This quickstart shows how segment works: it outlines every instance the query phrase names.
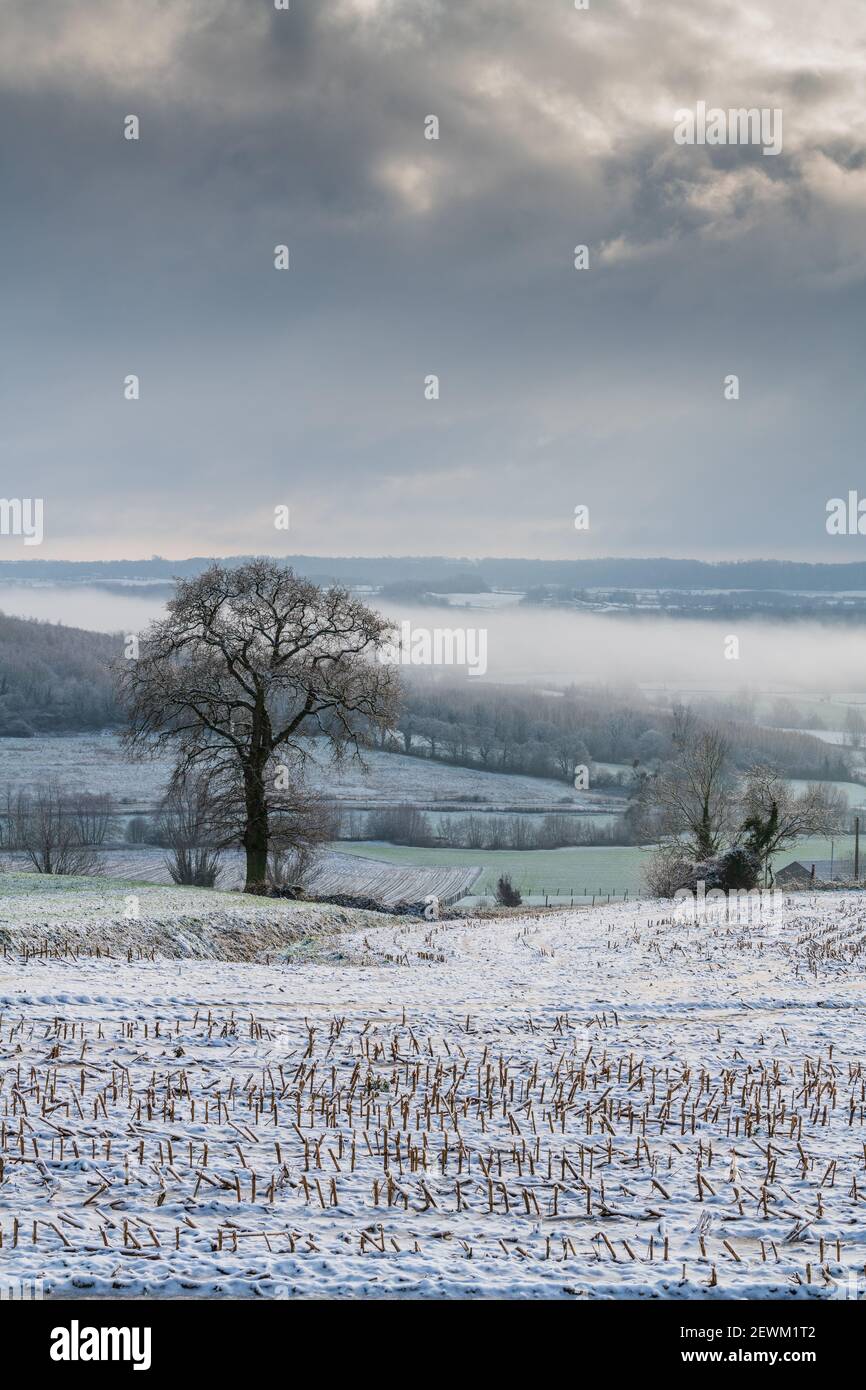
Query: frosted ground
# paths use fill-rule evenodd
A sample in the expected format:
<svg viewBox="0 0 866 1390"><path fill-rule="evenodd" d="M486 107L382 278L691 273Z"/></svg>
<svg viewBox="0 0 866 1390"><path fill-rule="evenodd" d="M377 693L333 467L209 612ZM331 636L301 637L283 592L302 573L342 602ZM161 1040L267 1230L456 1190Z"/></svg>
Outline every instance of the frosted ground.
<svg viewBox="0 0 866 1390"><path fill-rule="evenodd" d="M365 768L356 760L347 759L339 770L322 756L308 760L309 785L338 798L342 807L399 805L409 802L422 807L476 812L485 808L547 810L579 809L604 815L623 810L622 799L602 792L576 791L565 781L455 767L435 761L372 749L364 753ZM171 771L171 760L163 757L131 765L116 734L104 733L2 739L1 791L29 788L59 777L68 788L95 793L110 792L120 809L131 811L152 809L164 794Z"/></svg>
<svg viewBox="0 0 866 1390"><path fill-rule="evenodd" d="M422 904L432 895L444 906L457 902L471 893L481 872L481 868L464 863L421 865L410 863L402 865L364 856L323 850L305 877L306 891L313 897L349 896L358 899L371 899L375 904L388 908L407 903ZM134 883L170 885L172 881L166 851L157 849L140 848L129 850L108 850L100 852L101 871L115 880L122 878ZM241 851L227 850L221 854L217 892L242 889L245 879L245 857ZM0 861L0 875L5 868L9 879L20 879L20 891L27 892L36 879L32 865L24 853L8 853ZM81 891L95 903L103 901L96 876L82 881ZM224 901L219 904L220 911L226 906Z"/></svg>
<svg viewBox="0 0 866 1390"><path fill-rule="evenodd" d="M426 923L289 903L263 903L192 890L139 888L137 920L123 919L129 885L45 883L29 893L19 879L0 879L0 1275L43 1278L54 1296L417 1296L826 1298L844 1296L866 1260L866 1004L863 991L866 900L858 894L788 897L775 920L695 926L671 922L668 907L644 902L591 911Z"/></svg>

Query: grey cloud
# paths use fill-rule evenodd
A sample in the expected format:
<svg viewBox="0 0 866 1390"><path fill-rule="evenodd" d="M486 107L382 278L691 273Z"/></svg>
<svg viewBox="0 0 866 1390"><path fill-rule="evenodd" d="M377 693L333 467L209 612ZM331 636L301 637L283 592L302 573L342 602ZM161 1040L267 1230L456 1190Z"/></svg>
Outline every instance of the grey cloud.
<svg viewBox="0 0 866 1390"><path fill-rule="evenodd" d="M833 554L822 528L824 499L857 485L864 417L853 364L862 354L865 193L863 122L856 114L866 22L861 5L842 0L823 16L813 69L804 58L811 20L776 0L711 10L681 1L595 5L589 12L503 0L447 5L404 0L294 0L288 14L237 0L168 0L159 6L76 0L53 10L12 0L0 76L7 228L4 276L7 336L0 360L4 493L46 495L46 555L244 551L268 548L273 505L293 505L293 550L574 554L573 504L590 501L593 523L579 553ZM783 105L786 149L777 160L745 148L677 148L671 137L673 111L700 98L723 105ZM142 401L124 403L120 383L131 370L142 374ZM142 141L130 146L119 134L127 111L141 115ZM275 243L290 244L293 270L281 276L270 267ZM741 401L722 401L725 373L741 375ZM591 271L571 269L576 243L590 245ZM441 400L423 401L423 377L441 375ZM422 139L426 114L441 117L440 142Z"/></svg>

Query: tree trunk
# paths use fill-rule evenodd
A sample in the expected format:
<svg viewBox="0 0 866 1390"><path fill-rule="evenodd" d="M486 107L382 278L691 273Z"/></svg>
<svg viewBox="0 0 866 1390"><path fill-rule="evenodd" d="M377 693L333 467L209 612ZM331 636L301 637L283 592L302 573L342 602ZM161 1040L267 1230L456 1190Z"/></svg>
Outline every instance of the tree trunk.
<svg viewBox="0 0 866 1390"><path fill-rule="evenodd" d="M262 893L266 882L269 835L268 809L262 775L251 771L245 774L246 824L243 839L246 856L246 877L244 891L248 893Z"/></svg>

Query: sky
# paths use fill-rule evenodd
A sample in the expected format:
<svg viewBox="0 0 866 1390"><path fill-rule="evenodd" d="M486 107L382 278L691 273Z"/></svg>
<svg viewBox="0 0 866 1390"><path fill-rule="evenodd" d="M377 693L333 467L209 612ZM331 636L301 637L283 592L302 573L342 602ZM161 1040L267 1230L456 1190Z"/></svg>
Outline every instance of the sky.
<svg viewBox="0 0 866 1390"><path fill-rule="evenodd" d="M862 376L866 330L866 9L861 0L754 0L708 5L688 0L593 0L580 12L567 0L292 0L288 11L261 0L2 0L0 116L4 219L0 356L0 498L43 498L42 546L0 534L0 558L108 558L239 553L513 555L559 558L610 555L863 559L864 538L826 534L827 500L866 486ZM782 111L783 146L677 144L676 112L698 106ZM289 507L289 532L274 527L276 507ZM588 269L574 269L575 246L588 246ZM278 245L289 246L289 270L273 266ZM588 529L574 528L575 506L589 507ZM739 399L725 399L725 377L739 377ZM138 116L139 139L123 138L127 116ZM129 375L139 377L139 400L124 399ZM424 398L429 376L439 377L439 399Z"/></svg>

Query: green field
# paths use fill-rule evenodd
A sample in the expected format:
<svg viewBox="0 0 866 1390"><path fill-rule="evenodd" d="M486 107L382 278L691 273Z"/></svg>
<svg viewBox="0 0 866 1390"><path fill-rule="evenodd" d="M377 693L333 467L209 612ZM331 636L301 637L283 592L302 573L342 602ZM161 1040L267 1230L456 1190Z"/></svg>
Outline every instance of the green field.
<svg viewBox="0 0 866 1390"><path fill-rule="evenodd" d="M643 871L649 852L636 847L584 847L537 851L495 851L406 847L377 842L340 842L332 846L343 852L403 865L480 865L483 871L474 891L480 895L492 893L500 874L508 874L512 882L524 895L581 896L587 894L638 895L644 890ZM815 860L831 858L830 841L810 839L776 857L774 863L776 870L794 859ZM853 858L853 837L842 836L834 840L835 859ZM866 838L864 834L863 853L866 867Z"/></svg>

